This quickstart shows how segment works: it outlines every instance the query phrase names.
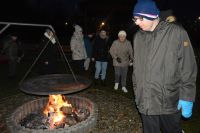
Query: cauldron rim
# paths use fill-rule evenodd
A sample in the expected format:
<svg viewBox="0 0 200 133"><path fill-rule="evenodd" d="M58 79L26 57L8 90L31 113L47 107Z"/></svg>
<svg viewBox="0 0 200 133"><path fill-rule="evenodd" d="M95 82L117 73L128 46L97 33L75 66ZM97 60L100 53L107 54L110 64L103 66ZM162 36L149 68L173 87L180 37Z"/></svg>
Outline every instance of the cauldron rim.
<svg viewBox="0 0 200 133"><path fill-rule="evenodd" d="M29 94L40 95L44 95L61 94L69 94L77 92L85 89L89 87L90 86L92 82L87 78L79 75L75 75L77 80L77 82L71 74L48 74L46 75L41 75L37 77L31 78L26 80L20 84L19 85L19 89L24 92ZM56 87L56 83L59 87L60 84L64 85L68 85L72 84L74 86L70 87L65 86L63 89L57 89ZM80 86L80 84L84 84L84 86ZM66 82L65 80L69 79ZM63 81L64 80L64 83ZM53 88L55 89L52 89Z"/></svg>

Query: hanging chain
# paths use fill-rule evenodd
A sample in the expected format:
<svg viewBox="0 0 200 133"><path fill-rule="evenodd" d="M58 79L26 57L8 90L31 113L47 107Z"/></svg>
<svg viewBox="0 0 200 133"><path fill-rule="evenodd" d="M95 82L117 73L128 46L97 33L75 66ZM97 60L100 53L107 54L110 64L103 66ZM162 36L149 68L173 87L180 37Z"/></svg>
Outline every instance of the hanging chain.
<svg viewBox="0 0 200 133"><path fill-rule="evenodd" d="M69 68L76 83L78 83L77 79L75 75L69 62L65 54L61 45L59 41L58 42L58 44L64 58L67 63L67 64ZM56 35L55 36L57 41L58 39ZM65 68L67 69L66 66Z"/></svg>
<svg viewBox="0 0 200 133"><path fill-rule="evenodd" d="M39 24L23 23L18 23L4 22L0 22L0 24L6 24L6 25L1 31L0 29L0 34L4 32L9 26L13 25L28 26L44 27L47 27L51 29L52 30L57 42L62 53L65 60L66 61L69 68L76 83L78 83L77 79L72 69L71 65L70 65L68 60L67 57L66 57L61 45L55 33L55 31L53 27L51 25ZM30 68L28 70L23 77L19 83L20 84L22 83L30 72L34 65L35 65L39 58L46 48L51 40L49 40L45 45L37 57L34 61ZM67 69L66 65L65 68Z"/></svg>
<svg viewBox="0 0 200 133"><path fill-rule="evenodd" d="M30 72L34 65L35 65L39 58L42 54L43 52L46 48L51 40L49 40L45 45L39 54L36 58L31 66L25 74L19 83L20 84L21 84Z"/></svg>

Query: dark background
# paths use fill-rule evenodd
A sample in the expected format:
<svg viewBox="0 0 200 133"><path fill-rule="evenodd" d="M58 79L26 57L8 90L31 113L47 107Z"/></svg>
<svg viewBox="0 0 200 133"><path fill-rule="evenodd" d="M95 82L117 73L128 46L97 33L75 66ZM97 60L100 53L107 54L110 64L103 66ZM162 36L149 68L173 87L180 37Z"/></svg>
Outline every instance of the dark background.
<svg viewBox="0 0 200 133"><path fill-rule="evenodd" d="M57 35L60 39L64 38L69 39L73 31L72 24L78 24L82 26L85 33L95 33L99 28L100 23L103 21L106 23L105 28L110 31L110 36L114 38L119 30L124 29L128 34L128 38L131 39L134 33L137 29L131 19L132 17L132 11L135 4L137 0L0 0L0 21L9 22L35 23L42 24L50 24L56 29ZM179 22L194 36L198 36L196 35L199 34L199 20L197 19L200 15L200 11L197 2L199 0L156 0L156 2L161 11L163 10L172 9L174 14ZM32 28L28 29L29 33L27 35L27 28L17 26L16 25L14 29L20 30L21 34L26 33L26 38L35 36L40 36L42 35L37 33L42 29L40 28ZM64 25L66 21L69 25ZM191 40L199 40L195 38Z"/></svg>

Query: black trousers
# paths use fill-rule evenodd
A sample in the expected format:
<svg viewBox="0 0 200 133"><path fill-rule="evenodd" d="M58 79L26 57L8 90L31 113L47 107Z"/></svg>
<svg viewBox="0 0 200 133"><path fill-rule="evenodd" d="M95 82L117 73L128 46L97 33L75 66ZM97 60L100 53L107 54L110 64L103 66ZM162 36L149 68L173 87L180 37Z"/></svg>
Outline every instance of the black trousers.
<svg viewBox="0 0 200 133"><path fill-rule="evenodd" d="M144 133L160 133L161 130L162 132L163 133L182 133L182 128L180 122L181 115L179 111L178 113L166 115L146 115L142 114L141 116L142 116L143 127Z"/></svg>
<svg viewBox="0 0 200 133"><path fill-rule="evenodd" d="M82 75L83 74L85 70L84 69L84 61L86 60L74 60L75 72L75 74Z"/></svg>
<svg viewBox="0 0 200 133"><path fill-rule="evenodd" d="M11 77L16 75L17 63L16 59L17 61L17 57L13 57L9 59L9 71L8 76Z"/></svg>

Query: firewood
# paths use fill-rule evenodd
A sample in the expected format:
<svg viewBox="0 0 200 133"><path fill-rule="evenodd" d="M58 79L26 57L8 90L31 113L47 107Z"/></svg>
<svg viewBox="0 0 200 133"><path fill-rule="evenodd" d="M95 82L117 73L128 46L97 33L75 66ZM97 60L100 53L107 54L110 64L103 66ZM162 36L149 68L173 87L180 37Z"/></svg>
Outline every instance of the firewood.
<svg viewBox="0 0 200 133"><path fill-rule="evenodd" d="M72 107L62 107L61 110L64 114L72 114Z"/></svg>

